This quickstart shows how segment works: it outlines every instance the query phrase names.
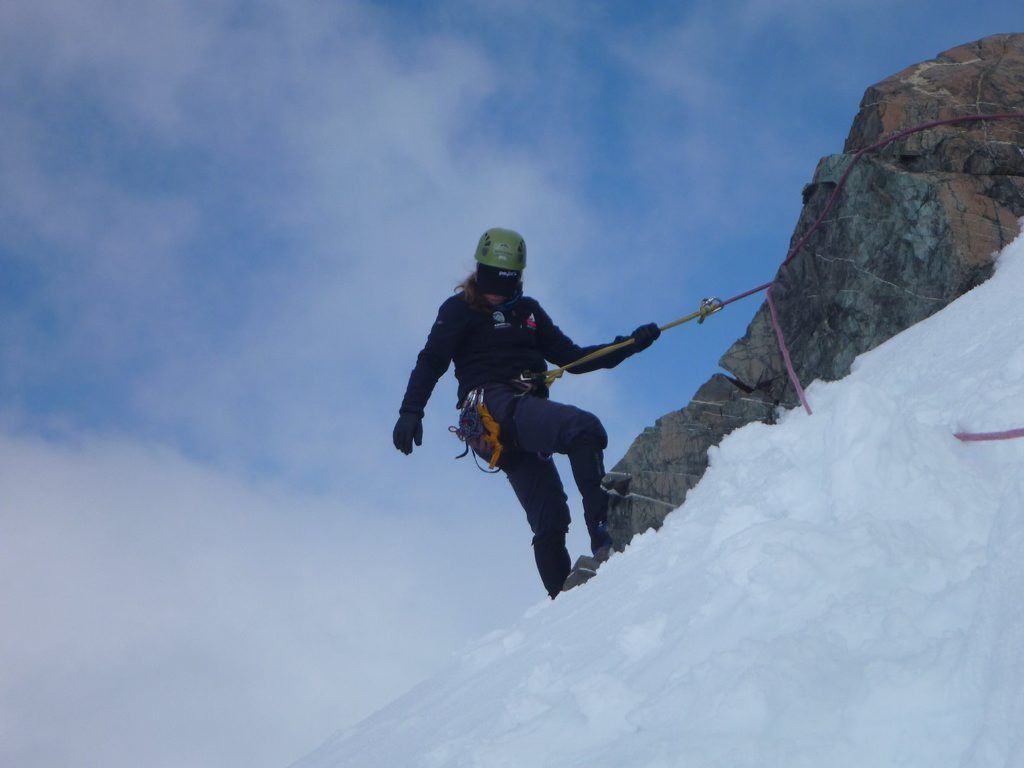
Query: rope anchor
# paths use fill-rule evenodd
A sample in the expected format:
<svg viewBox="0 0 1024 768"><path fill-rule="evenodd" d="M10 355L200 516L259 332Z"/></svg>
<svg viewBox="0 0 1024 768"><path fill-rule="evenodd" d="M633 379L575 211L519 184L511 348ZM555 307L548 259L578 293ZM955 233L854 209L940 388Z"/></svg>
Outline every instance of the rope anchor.
<svg viewBox="0 0 1024 768"><path fill-rule="evenodd" d="M704 320L712 314L721 310L724 306L718 297L709 297L701 300L698 312L699 314L698 324L703 324Z"/></svg>

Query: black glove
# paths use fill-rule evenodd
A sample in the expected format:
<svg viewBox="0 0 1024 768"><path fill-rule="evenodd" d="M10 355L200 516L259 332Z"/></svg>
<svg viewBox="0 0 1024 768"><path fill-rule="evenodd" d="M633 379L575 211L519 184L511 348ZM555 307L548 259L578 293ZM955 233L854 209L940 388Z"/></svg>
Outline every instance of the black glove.
<svg viewBox="0 0 1024 768"><path fill-rule="evenodd" d="M400 451L407 455L412 453L414 439L417 446L422 445L422 418L416 414L408 413L401 413L393 431L393 438L394 446Z"/></svg>
<svg viewBox="0 0 1024 768"><path fill-rule="evenodd" d="M661 334L661 330L657 323L650 323L639 327L630 335L635 341L633 347L635 352L639 352L649 347Z"/></svg>

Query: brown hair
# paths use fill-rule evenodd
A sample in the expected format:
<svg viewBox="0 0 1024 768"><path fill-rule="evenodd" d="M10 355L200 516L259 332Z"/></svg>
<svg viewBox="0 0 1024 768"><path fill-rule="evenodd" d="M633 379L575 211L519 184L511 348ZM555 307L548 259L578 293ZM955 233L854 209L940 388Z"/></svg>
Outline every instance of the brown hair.
<svg viewBox="0 0 1024 768"><path fill-rule="evenodd" d="M475 272L472 272L459 284L455 288L456 292L461 291L463 300L472 308L489 314L493 309L491 305L480 290L477 281Z"/></svg>

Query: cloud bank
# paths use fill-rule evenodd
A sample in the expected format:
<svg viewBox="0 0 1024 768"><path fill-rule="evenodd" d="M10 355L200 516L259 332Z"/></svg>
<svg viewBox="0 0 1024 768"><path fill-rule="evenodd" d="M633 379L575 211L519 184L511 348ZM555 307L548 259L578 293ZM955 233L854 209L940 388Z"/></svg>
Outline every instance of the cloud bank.
<svg viewBox="0 0 1024 768"><path fill-rule="evenodd" d="M37 439L0 436L0 496L3 500L0 615L6 630L0 638L0 757L8 765L282 766L344 722L352 722L404 690L468 634L489 630L494 617L485 606L469 622L453 594L486 606L486 595L459 582L459 571L437 566L448 532L436 529L425 514L392 521L322 498L253 487L207 469L165 449L114 442L57 445ZM467 566L517 569L514 563L466 552Z"/></svg>

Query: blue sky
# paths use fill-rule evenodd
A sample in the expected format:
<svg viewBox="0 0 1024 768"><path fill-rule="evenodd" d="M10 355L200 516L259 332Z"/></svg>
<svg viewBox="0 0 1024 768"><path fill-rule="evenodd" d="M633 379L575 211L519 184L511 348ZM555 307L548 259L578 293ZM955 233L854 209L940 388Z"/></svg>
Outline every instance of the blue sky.
<svg viewBox="0 0 1024 768"><path fill-rule="evenodd" d="M0 570L14 587L0 608L22 633L0 643L0 671L19 670L15 683L0 683L0 712L12 725L0 755L23 766L48 765L106 742L121 719L156 713L169 730L138 721L130 749L112 749L105 765L150 764L279 765L402 691L475 636L506 623L543 595L533 567L527 526L506 483L452 461L453 382L445 376L427 410L425 445L408 459L390 447L390 432L411 366L440 303L469 269L479 232L490 226L514 226L530 244L527 288L577 342L592 343L691 312L703 296L734 294L769 279L782 259L818 157L839 151L866 86L958 44L1021 27L1020 3L895 2L557 3L531 2L89 2L16 0L0 9L0 450L0 523L6 528ZM559 382L554 396L597 411L611 432L610 465L661 414L683 406L757 308L751 299L703 325L675 331L618 369ZM179 698L212 700L209 716L190 718L139 683L180 668L173 681ZM83 661L84 678L53 662L54 649ZM59 745L44 736L37 710L68 735ZM103 606L102 621L81 606Z"/></svg>

